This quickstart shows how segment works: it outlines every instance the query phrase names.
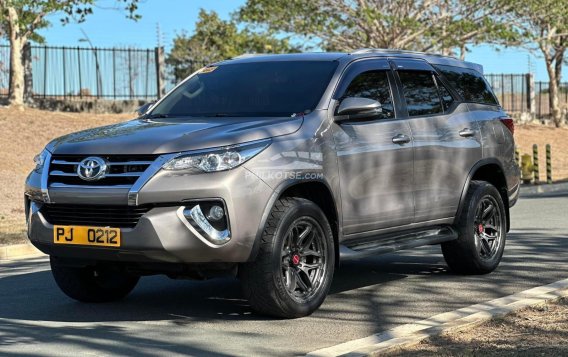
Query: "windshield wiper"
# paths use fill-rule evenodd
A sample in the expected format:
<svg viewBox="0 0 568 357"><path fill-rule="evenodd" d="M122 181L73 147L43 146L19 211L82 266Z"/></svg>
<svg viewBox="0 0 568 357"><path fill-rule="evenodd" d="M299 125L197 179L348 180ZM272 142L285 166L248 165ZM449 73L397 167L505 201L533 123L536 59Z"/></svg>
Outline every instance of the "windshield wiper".
<svg viewBox="0 0 568 357"><path fill-rule="evenodd" d="M167 114L149 114L144 117L146 119L169 118L171 116Z"/></svg>
<svg viewBox="0 0 568 357"><path fill-rule="evenodd" d="M208 114L203 116L206 117L221 117L238 116L236 115L231 115L227 113L212 113L214 114Z"/></svg>

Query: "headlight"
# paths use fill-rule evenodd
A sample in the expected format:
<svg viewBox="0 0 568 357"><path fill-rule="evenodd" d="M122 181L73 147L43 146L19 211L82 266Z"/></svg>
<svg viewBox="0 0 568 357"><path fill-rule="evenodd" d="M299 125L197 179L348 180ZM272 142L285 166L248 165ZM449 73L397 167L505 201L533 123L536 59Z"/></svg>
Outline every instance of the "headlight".
<svg viewBox="0 0 568 357"><path fill-rule="evenodd" d="M48 154L48 151L45 149L44 148L41 152L34 157L34 161L35 165L36 165L34 170L40 172L43 167L47 158Z"/></svg>
<svg viewBox="0 0 568 357"><path fill-rule="evenodd" d="M172 159L162 166L164 170L180 170L197 169L206 172L215 172L229 170L242 164L262 151L270 144L270 140L264 140L243 144L208 150L202 150L198 152L192 152L182 153Z"/></svg>

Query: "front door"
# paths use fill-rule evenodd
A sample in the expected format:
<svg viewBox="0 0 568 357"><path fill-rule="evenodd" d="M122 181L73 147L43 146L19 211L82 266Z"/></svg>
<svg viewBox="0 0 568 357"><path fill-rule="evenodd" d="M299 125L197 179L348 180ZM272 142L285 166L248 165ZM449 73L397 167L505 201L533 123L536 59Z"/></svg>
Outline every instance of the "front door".
<svg viewBox="0 0 568 357"><path fill-rule="evenodd" d="M413 155L411 133L408 123L398 118L399 108L395 105L392 87L394 77L387 61L374 59L357 62L348 69L334 96L337 105L346 97L362 97L377 100L382 104L382 115L371 120L349 121L334 124L334 137L337 150L343 218L343 232L348 240L350 234L362 233L412 223L414 211L413 194Z"/></svg>

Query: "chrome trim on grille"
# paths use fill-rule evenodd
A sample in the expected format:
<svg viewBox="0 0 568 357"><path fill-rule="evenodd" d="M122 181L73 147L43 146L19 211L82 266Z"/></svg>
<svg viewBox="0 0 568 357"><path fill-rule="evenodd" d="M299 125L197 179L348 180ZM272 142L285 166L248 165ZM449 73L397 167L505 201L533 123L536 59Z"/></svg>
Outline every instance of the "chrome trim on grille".
<svg viewBox="0 0 568 357"><path fill-rule="evenodd" d="M132 185L98 185L100 186L92 185L72 185L61 183L52 183L49 188L66 188L71 189L75 188L84 189L130 189Z"/></svg>
<svg viewBox="0 0 568 357"><path fill-rule="evenodd" d="M107 162L107 166L130 165L150 165L154 162L150 161L124 161L122 162ZM77 165L81 162L80 161L72 162L74 161L57 160L53 160L52 164L63 165Z"/></svg>
<svg viewBox="0 0 568 357"><path fill-rule="evenodd" d="M50 166L45 167L44 174L46 193L48 189L120 189L133 190L136 197L139 190L158 170L163 165L162 156L149 154L145 156L149 158L132 156L132 161L129 161L129 155L118 155L114 156L117 161L113 161L113 156L106 157L105 162L109 168L113 167L118 169L111 171L110 168L101 181L96 183L83 182L76 169L84 158L83 155L50 155L49 160ZM133 201L137 203L137 198ZM151 161L153 157L155 160Z"/></svg>
<svg viewBox="0 0 568 357"><path fill-rule="evenodd" d="M127 172L129 173L111 174L107 174L103 177L136 177L141 176L142 173L143 175L143 172ZM49 174L52 176L58 176L73 177L77 177L79 176L75 173L67 173L60 171L51 171Z"/></svg>
<svg viewBox="0 0 568 357"><path fill-rule="evenodd" d="M48 187L49 171L50 163L52 155L49 151L46 150L46 155L43 168L42 169L40 184L41 193L42 193L43 202L47 203L51 203L52 202L49 195Z"/></svg>
<svg viewBox="0 0 568 357"><path fill-rule="evenodd" d="M172 154L167 154L159 156L144 172L132 186L128 194L128 206L138 206L138 196L139 192L146 183L161 169L164 164L174 157L178 155L178 153Z"/></svg>

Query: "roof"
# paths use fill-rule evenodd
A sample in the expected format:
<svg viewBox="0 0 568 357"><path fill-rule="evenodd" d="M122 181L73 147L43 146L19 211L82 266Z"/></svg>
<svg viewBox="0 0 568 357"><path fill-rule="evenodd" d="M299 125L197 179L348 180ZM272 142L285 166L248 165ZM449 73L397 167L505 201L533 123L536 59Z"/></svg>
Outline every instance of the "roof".
<svg viewBox="0 0 568 357"><path fill-rule="evenodd" d="M454 57L428 53L393 49L384 49L364 48L349 53L333 52L319 52L303 53L281 54L244 54L219 63L244 63L261 62L284 61L344 61L349 62L358 58L384 57L393 58L417 58L425 60L431 64L447 65L473 69L483 74L483 67L478 64L460 60Z"/></svg>

